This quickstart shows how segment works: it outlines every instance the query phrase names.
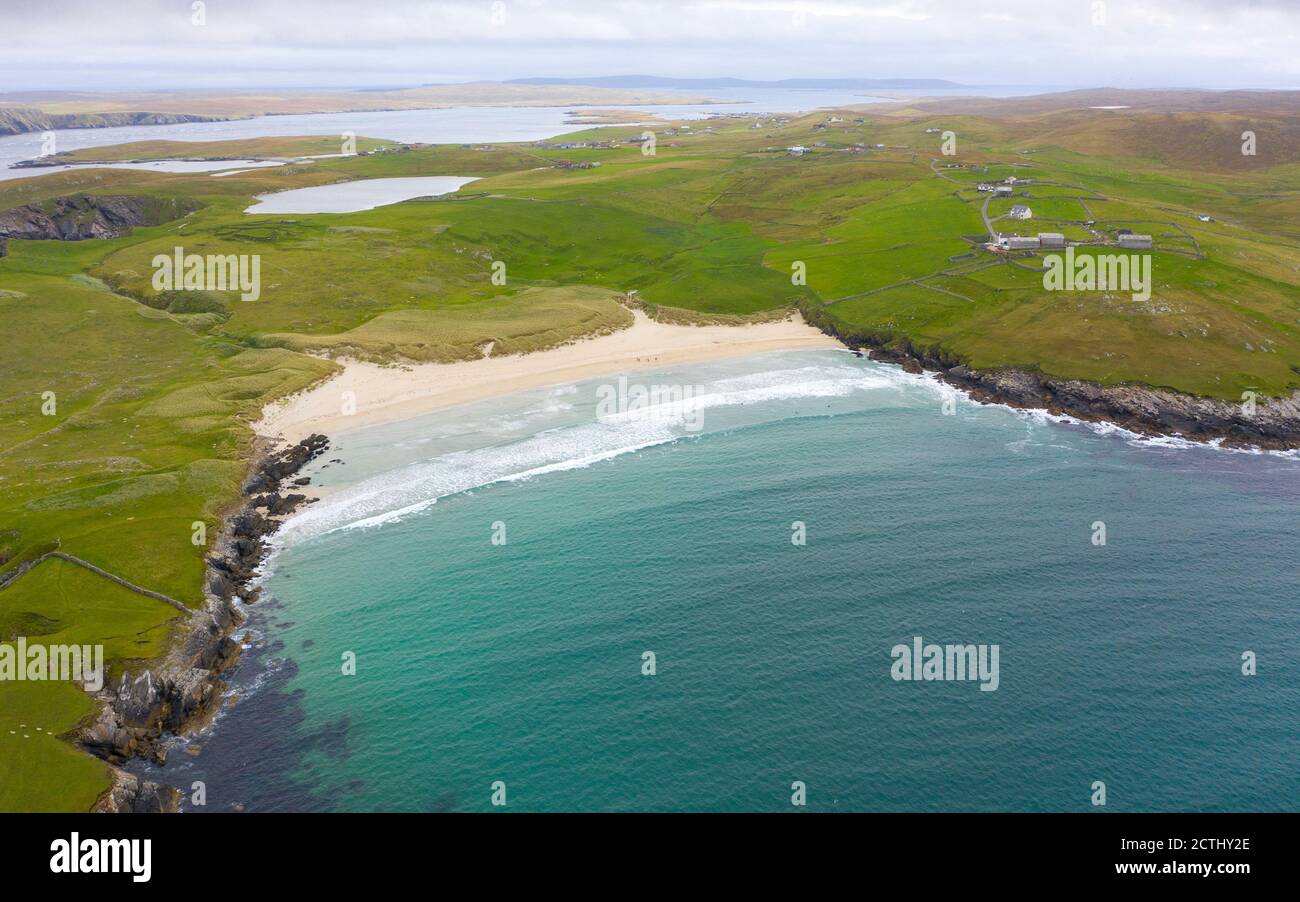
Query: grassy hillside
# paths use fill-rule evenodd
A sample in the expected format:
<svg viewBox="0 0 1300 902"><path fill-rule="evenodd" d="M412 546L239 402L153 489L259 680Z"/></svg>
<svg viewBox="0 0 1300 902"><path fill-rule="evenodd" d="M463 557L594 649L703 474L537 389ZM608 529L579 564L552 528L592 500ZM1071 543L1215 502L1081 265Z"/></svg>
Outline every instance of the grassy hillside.
<svg viewBox="0 0 1300 902"><path fill-rule="evenodd" d="M0 279L0 574L52 545L191 606L200 602L204 549L190 542L195 520L212 533L237 494L260 406L332 373L330 355L445 360L530 350L621 327L630 316L614 295L629 292L663 317L760 317L798 304L821 313L847 334L938 351L978 367L1016 366L1105 383L1136 382L1235 401L1246 388L1281 396L1300 383L1300 164L1275 149L1238 161L1241 110L1188 113L1057 110L981 117L873 107L778 120L729 119L659 126L655 155L640 152L641 125L590 129L548 143L615 142L612 147L440 146L257 170L234 176L98 170L60 173L0 184L0 211L75 193L190 199L200 207L187 216L105 242L10 241ZM0 591L0 641L24 635L103 643L119 667L159 655L177 612L51 560ZM0 684L0 808L86 808L106 785L106 767L58 739L91 711L84 693L63 684ZM1044 292L1038 254L990 254L987 216L996 231L1059 231L1080 242L1108 240L1123 227L1155 236L1153 295ZM347 179L417 175L478 175L461 193L349 214L245 214L256 194ZM159 292L151 285L152 259L179 246L191 253L261 255L262 299L246 304L233 292ZM114 154L237 157L320 151L312 137L115 149ZM1265 108L1248 116L1261 136L1290 135L1287 114ZM1021 177L1015 199L988 202L977 183ZM958 154L948 158L929 129L956 131ZM1019 224L1003 218L1012 202L1032 206L1035 218ZM41 412L45 391L58 399L54 415ZM493 283L494 264L504 264L505 284Z"/></svg>
<svg viewBox="0 0 1300 902"><path fill-rule="evenodd" d="M188 159L277 159L339 154L343 151L340 138L333 136L295 136L198 142L161 140L132 142L107 146L82 148L49 156L44 161L51 163L74 163ZM359 152L394 146L395 142L356 136L355 150Z"/></svg>

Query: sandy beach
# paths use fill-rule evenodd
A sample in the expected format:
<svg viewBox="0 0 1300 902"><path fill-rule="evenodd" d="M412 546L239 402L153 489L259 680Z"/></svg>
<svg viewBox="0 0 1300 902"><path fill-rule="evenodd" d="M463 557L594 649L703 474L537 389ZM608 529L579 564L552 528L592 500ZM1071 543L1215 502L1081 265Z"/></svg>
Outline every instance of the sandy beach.
<svg viewBox="0 0 1300 902"><path fill-rule="evenodd" d="M406 419L460 404L542 386L557 385L607 375L614 376L645 369L780 350L811 348L843 348L840 342L803 322L797 315L786 321L739 326L689 326L658 323L636 310L632 327L617 332L534 353L441 364L386 366L352 360L339 360L345 371L310 390L268 406L256 428L257 434L292 444L316 431L331 436L353 429ZM356 412L344 412L350 404Z"/></svg>

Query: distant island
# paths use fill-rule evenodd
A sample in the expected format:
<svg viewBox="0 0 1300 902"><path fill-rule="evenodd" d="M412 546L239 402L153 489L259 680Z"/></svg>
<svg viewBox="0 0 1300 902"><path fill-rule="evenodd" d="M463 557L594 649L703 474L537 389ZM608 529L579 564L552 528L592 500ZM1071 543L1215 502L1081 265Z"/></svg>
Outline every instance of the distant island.
<svg viewBox="0 0 1300 902"><path fill-rule="evenodd" d="M643 89L613 88L584 85L475 82L374 91L346 90L91 92L20 92L0 94L0 136L66 128L94 128L243 119L274 115L436 109L459 106L574 107L652 106L732 102L699 95L668 93L659 88Z"/></svg>
<svg viewBox="0 0 1300 902"><path fill-rule="evenodd" d="M792 90L893 90L962 88L967 86L949 80L930 78L798 78L767 81L720 77L710 78L679 78L644 75L621 75L616 76L547 78L538 77L509 80L505 84L548 85L576 85L614 89L651 88L698 90L712 90L734 88L766 88Z"/></svg>

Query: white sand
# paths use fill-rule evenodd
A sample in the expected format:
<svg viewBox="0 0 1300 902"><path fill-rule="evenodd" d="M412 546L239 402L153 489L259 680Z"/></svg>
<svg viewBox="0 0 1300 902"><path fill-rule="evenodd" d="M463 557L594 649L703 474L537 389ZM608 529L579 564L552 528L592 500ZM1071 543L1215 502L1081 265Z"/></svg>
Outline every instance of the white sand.
<svg viewBox="0 0 1300 902"><path fill-rule="evenodd" d="M266 407L263 419L255 425L257 434L293 443L316 431L331 436L353 429L402 420L460 404L542 386L565 384L606 375L615 376L637 370L779 350L806 348L843 348L842 344L795 317L782 322L737 326L688 326L657 323L636 310L634 323L629 329L544 351L446 364L419 364L402 367L387 367L351 360L340 360L345 371L310 390ZM347 401L354 401L355 413L343 413Z"/></svg>

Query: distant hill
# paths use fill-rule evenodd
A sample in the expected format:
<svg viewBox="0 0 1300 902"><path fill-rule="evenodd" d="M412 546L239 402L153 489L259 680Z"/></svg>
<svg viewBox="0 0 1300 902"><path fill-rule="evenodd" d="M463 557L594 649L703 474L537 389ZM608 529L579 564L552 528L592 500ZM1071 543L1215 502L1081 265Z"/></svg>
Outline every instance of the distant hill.
<svg viewBox="0 0 1300 902"><path fill-rule="evenodd" d="M507 84L553 85L575 85L611 88L664 88L687 89L766 88L841 90L926 89L960 88L965 85L942 79L918 78L802 78L765 81L730 78L678 78L643 75L621 75L581 78L526 78L510 80Z"/></svg>
<svg viewBox="0 0 1300 902"><path fill-rule="evenodd" d="M953 97L926 99L923 106L928 113L946 113L996 117L1027 117L1080 109L1099 108L1126 109L1150 112L1265 112L1294 115L1300 112L1300 91L1267 90L1127 89L1107 87L1074 90L1008 98L972 97Z"/></svg>
<svg viewBox="0 0 1300 902"><path fill-rule="evenodd" d="M1141 90L1102 88L1011 98L953 97L925 98L871 110L875 116L919 120L962 132L962 125L979 117L981 131L1020 148L1057 147L1090 156L1139 160L1178 169L1229 173L1263 169L1300 161L1300 91L1254 90L1209 91L1199 90ZM1242 134L1248 131L1257 134L1256 154L1242 155Z"/></svg>

